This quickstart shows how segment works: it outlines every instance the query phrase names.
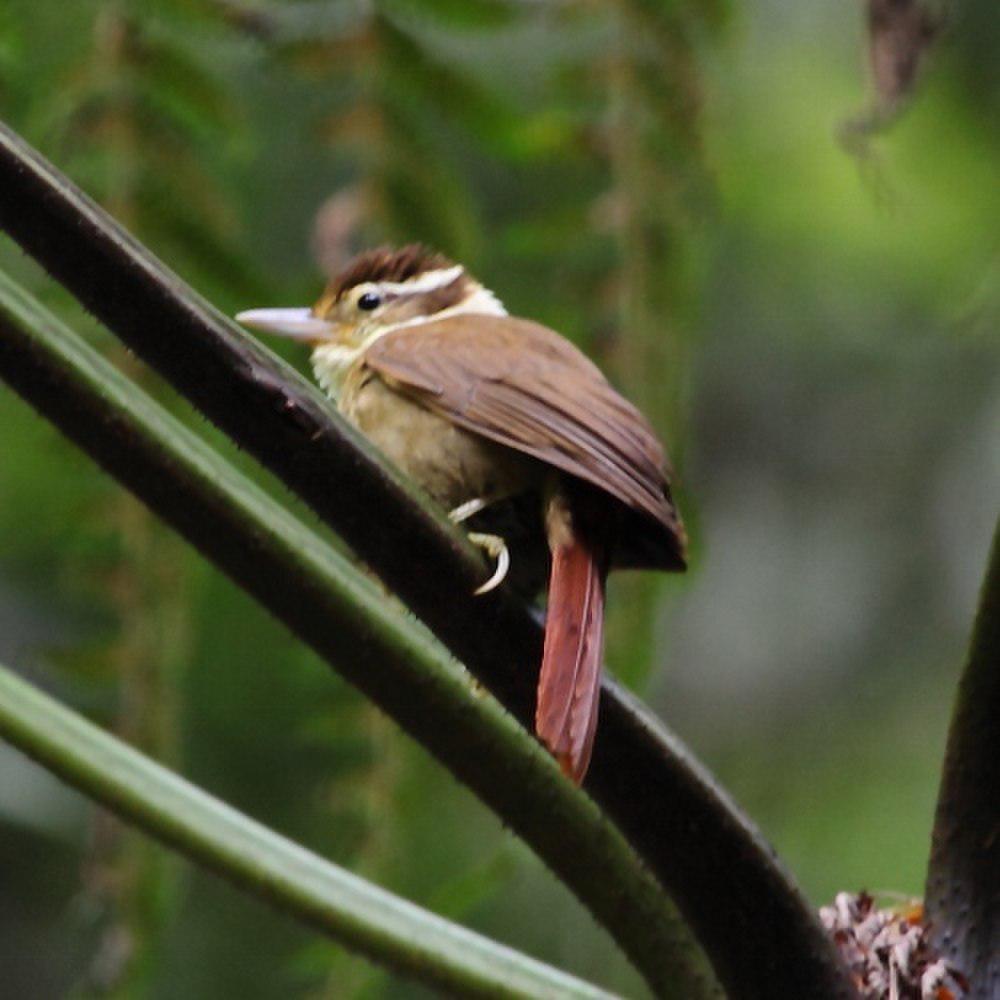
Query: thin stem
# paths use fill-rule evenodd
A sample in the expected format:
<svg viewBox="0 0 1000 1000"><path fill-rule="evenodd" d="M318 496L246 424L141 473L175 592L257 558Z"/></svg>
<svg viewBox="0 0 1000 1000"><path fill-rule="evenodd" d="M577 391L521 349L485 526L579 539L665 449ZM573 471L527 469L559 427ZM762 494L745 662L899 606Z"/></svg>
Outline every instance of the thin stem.
<svg viewBox="0 0 1000 1000"><path fill-rule="evenodd" d="M700 953L669 899L617 830L604 820L593 801L563 778L553 760L491 696L473 692L468 674L426 630L398 609L377 587L277 502L269 498L9 280L0 280L0 374L23 396L405 728L518 833L590 909L657 992L667 993L679 983L684 996L703 996Z"/></svg>
<svg viewBox="0 0 1000 1000"><path fill-rule="evenodd" d="M611 994L434 915L318 857L201 790L105 732L0 666L0 735L61 778L188 857L382 965L434 987L466 996L500 998L573 997L608 1000Z"/></svg>

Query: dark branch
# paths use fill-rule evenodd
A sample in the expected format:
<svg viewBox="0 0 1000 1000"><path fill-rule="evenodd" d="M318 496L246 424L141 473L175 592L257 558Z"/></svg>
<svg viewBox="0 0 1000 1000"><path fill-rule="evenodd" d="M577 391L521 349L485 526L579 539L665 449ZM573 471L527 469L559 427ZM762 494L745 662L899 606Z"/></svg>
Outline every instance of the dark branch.
<svg viewBox="0 0 1000 1000"><path fill-rule="evenodd" d="M467 676L445 649L338 552L246 479L81 340L0 273L0 376L166 521L392 717L522 837L595 915L658 993L674 987L693 1000L708 996L706 961L670 899L621 835L579 789L565 781L552 760L492 698L472 697Z"/></svg>
<svg viewBox="0 0 1000 1000"><path fill-rule="evenodd" d="M926 887L926 905L933 937L940 950L971 982L970 998L993 998L1000 992L1000 528L998 524L967 660L950 728L932 838L932 848Z"/></svg>
<svg viewBox="0 0 1000 1000"><path fill-rule="evenodd" d="M540 661L541 629L526 608L506 592L476 599L470 595L485 573L481 558L401 477L386 467L361 438L338 418L312 388L196 295L45 161L7 129L0 130L0 224L95 315L210 418L304 499L427 624L521 721L531 724L535 667ZM697 932L731 997L850 997L852 991L814 913L750 822L653 717L610 681L602 691L601 722L587 786L671 894Z"/></svg>

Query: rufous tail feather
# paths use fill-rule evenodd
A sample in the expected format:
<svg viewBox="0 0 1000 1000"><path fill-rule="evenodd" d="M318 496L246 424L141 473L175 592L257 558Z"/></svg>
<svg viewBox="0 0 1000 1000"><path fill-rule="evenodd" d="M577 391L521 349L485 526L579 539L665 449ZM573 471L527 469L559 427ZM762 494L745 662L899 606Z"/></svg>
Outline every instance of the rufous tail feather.
<svg viewBox="0 0 1000 1000"><path fill-rule="evenodd" d="M543 655L537 695L536 732L558 761L565 774L578 784L582 781L590 761L596 727L600 689L604 614L604 586L607 562L603 543L584 538L574 527L571 511L564 498L556 496L550 505L547 518L552 559Z"/></svg>

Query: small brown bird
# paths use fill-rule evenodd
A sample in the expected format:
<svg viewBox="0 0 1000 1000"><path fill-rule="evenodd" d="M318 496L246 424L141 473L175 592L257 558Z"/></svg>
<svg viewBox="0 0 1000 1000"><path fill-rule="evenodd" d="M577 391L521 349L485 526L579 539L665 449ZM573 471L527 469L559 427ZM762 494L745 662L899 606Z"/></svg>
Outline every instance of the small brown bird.
<svg viewBox="0 0 1000 1000"><path fill-rule="evenodd" d="M310 343L315 376L342 413L460 522L512 503L533 513L537 538L545 537L551 556L547 619L537 698L536 731L570 778L581 782L590 760L596 725L602 657L605 577L610 567L685 569L685 534L671 497L664 453L646 419L613 389L595 365L565 339L542 325L509 316L495 295L446 257L416 245L394 250L383 248L361 254L332 282L312 309L261 309L240 313L236 319L250 327ZM491 589L505 576L510 558L504 538L482 532L469 535L497 559L497 571L479 592Z"/></svg>

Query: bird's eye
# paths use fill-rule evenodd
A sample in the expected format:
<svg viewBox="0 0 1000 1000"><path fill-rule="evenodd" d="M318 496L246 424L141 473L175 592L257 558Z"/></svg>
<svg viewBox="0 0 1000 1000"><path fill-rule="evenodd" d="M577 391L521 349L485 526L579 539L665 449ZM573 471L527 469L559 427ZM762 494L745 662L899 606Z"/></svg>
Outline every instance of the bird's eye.
<svg viewBox="0 0 1000 1000"><path fill-rule="evenodd" d="M371 311L377 308L381 303L381 298L376 292L366 292L359 297L357 301L357 305L360 310Z"/></svg>

